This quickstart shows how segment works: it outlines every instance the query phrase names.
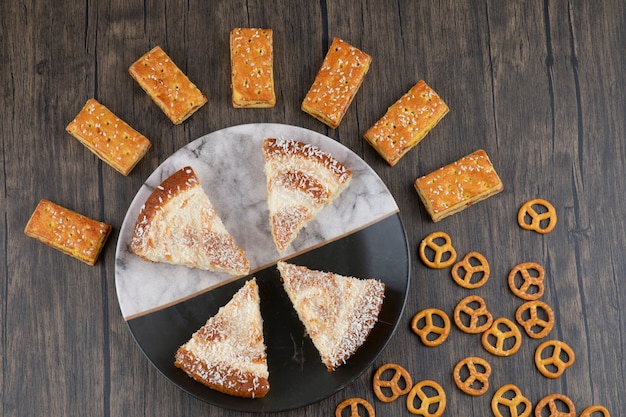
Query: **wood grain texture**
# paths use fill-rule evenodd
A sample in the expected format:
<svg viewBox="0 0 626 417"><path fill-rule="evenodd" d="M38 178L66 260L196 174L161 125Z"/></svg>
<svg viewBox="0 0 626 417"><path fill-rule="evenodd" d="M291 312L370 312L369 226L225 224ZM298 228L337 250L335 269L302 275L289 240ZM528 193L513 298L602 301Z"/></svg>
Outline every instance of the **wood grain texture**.
<svg viewBox="0 0 626 417"><path fill-rule="evenodd" d="M285 1L116 0L106 1L0 1L0 318L2 322L0 353L1 416L42 415L163 416L178 415L245 416L200 402L168 382L144 357L127 328L116 301L114 260L117 235L130 201L151 172L180 147L211 131L244 123L269 122L297 125L328 135L355 151L376 170L398 202L411 251L412 281L404 318L390 344L368 371L341 392L315 405L275 415L329 416L343 399L357 395L371 401L379 415L409 415L403 398L387 405L375 399L370 382L376 367L387 362L398 362L411 372L414 380L435 379L448 393L447 415L491 416L490 397L504 383L516 383L534 404L549 393L566 393L580 410L594 403L604 404L614 416L622 416L626 374L626 292L624 248L626 244L626 88L626 5L622 0L590 1L544 0L522 2L480 1ZM520 352L509 358L495 358L482 349L477 335L467 335L454 328L443 346L427 349L410 330L411 317L425 307L438 307L451 314L457 301L473 292L484 297L494 316L512 317L520 302L506 286L506 276L515 263L537 261L546 268L546 293L542 299L554 309L557 321L549 337L566 341L576 352L576 363L557 380L543 378L531 361L537 342L525 337ZM416 178L480 148L487 150L506 187L501 194L435 224L431 222L411 185ZM417 80L424 79L451 108L439 125L392 169L361 136ZM340 126L333 131L300 110L300 105L334 36L340 37L373 56L371 68ZM277 105L271 109L234 109L230 103L228 33L236 26L273 28ZM115 172L64 131L66 126L90 97L94 97L152 141L153 147L127 178ZM97 265L92 268L23 236L24 226L41 197L113 225L114 229ZM181 126L174 126L128 75L128 65L154 46L160 45L208 98L208 103ZM475 249L489 260L493 274L486 286L474 291L463 290L452 281L449 270L431 271L417 258L416 247L424 236L440 229L450 234L460 256ZM472 398L458 390L451 379L452 368L460 359L473 353L490 361L493 370L487 395ZM516 211L526 199L544 197L554 204L560 217L555 231L543 236L518 228Z"/></svg>

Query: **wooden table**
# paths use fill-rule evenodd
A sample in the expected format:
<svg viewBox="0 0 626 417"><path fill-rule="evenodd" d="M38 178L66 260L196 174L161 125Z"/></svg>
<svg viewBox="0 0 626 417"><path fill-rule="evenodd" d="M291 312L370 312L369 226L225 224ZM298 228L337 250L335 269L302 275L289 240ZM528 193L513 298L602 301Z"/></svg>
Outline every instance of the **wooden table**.
<svg viewBox="0 0 626 417"><path fill-rule="evenodd" d="M145 1L127 0L34 2L3 1L0 6L0 141L2 145L0 203L1 387L2 415L100 415L104 416L177 415L246 416L192 398L164 378L143 356L121 316L115 290L115 254L118 232L131 201L148 176L175 151L206 133L245 123L269 122L296 125L327 135L353 150L377 172L398 202L410 249L411 283L404 314L389 345L367 370L345 389L321 402L278 415L330 416L340 401L357 395L370 401L379 415L409 415L404 398L388 404L376 400L371 387L372 374L383 362L401 363L417 381L430 378L441 383L447 394L446 415L490 416L490 399L498 387L513 382L535 405L545 394L564 393L573 400L578 414L590 404L604 404L614 416L622 416L626 383L626 309L625 255L626 157L626 4L622 1L376 1ZM436 348L425 347L410 329L410 318L424 307L439 307L451 315L458 300L472 293L455 285L448 270L430 270L418 258L416 249L423 236L439 230L450 233L460 256L474 249L487 256L493 273L487 285L475 292L488 300L492 315L512 318L521 301L509 292L505 278L515 264L532 260L546 267L546 291L542 299L554 308L557 323L547 339L565 340L576 353L576 362L558 380L540 376L531 359L538 342L525 336L519 353L503 359L484 352L477 336L463 333L453 325L448 341ZM502 193L438 223L432 223L413 188L414 179L477 149L486 149L506 186ZM361 137L397 98L422 78L449 104L450 112L426 138L394 167L389 167ZM373 56L372 67L340 126L333 131L300 110L300 105L334 36L343 38ZM152 149L127 178L117 173L64 131L66 126L90 97L97 98L153 141ZM236 26L273 28L277 105L271 109L234 109L230 101L228 32ZM114 229L97 265L90 267L25 236L22 229L42 197L112 225ZM128 75L129 64L155 45L161 45L207 96L210 102L180 126L173 125ZM463 393L452 383L452 367L467 354L488 358L493 368L488 394L474 398ZM546 236L523 230L516 223L517 210L525 200L541 197L553 202L558 214L557 228Z"/></svg>

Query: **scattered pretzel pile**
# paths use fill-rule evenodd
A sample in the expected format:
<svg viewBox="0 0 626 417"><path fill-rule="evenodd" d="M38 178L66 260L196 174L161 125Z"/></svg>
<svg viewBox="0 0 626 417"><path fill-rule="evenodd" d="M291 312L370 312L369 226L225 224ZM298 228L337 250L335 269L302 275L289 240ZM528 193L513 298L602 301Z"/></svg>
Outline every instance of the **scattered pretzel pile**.
<svg viewBox="0 0 626 417"><path fill-rule="evenodd" d="M533 262L524 262L513 267L508 276L508 285L512 293L525 302L517 308L514 321L505 317L493 318L483 298L478 295L471 295L460 300L454 310L453 321L461 331L470 334L481 334L481 344L486 351L495 356L511 356L518 351L522 343L522 329L531 339L541 339L547 336L555 325L555 317L552 308L540 299L544 292L545 271L540 264ZM388 363L378 368L373 378L373 392L382 403L389 403L406 394L406 408L413 414L428 417L440 417L446 408L446 395L442 387L436 381L424 380L414 385L410 373L400 365ZM453 280L460 286L467 289L478 289L486 283L490 275L489 263L483 255L477 252L470 252L460 261L456 262L457 254L449 235L443 232L434 232L425 237L419 245L419 257L428 268L441 269L450 267ZM534 361L539 372L544 376L552 379L560 377L575 361L575 353L568 344L553 338L542 343L535 350ZM455 365L452 373L455 384L463 392L472 396L480 396L488 391L491 367L488 361L479 357L471 356L463 359ZM451 320L445 312L436 308L426 308L414 315L411 321L411 328L426 347L440 346L447 338L451 329ZM518 212L518 222L521 228L545 234L553 230L556 224L556 212L552 204L542 199L534 199L525 203ZM514 384L506 384L495 392L491 401L491 408L496 417L510 416L527 417L532 413L532 404ZM550 394L541 399L535 407L535 417L575 417L576 413L573 401L563 394ZM336 409L335 416L342 417L343 410L350 406L350 417L359 417L360 405L370 417L375 417L373 405L361 398L351 398L341 403ZM602 416L610 417L608 410L600 405L591 405L581 412L580 417Z"/></svg>

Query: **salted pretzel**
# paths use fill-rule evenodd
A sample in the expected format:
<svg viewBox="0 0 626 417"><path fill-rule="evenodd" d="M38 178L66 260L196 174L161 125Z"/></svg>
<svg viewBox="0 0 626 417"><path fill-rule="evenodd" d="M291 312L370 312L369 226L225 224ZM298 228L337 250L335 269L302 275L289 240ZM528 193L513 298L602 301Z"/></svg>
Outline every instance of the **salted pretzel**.
<svg viewBox="0 0 626 417"><path fill-rule="evenodd" d="M414 333L419 336L423 344L429 347L437 346L443 343L449 335L451 326L449 316L443 311L436 308L427 308L414 315L411 322L411 327ZM439 317L443 324L441 325L435 323L434 317ZM435 339L431 338L431 334L435 336Z"/></svg>
<svg viewBox="0 0 626 417"><path fill-rule="evenodd" d="M543 199L533 199L524 203L518 211L518 223L520 227L526 230L531 230L541 234L546 234L552 231L556 225L557 221L557 215L554 206L549 202ZM538 210L534 207L543 207Z"/></svg>
<svg viewBox="0 0 626 417"><path fill-rule="evenodd" d="M378 368L373 379L373 389L376 396L379 400L386 403L394 401L402 395L406 394L412 389L412 377L406 369L399 365L391 363L387 363ZM388 370L393 370L394 372L390 380L382 379L383 374ZM385 395L383 388L387 389L391 391L391 395ZM404 388L400 387L403 383Z"/></svg>
<svg viewBox="0 0 626 417"><path fill-rule="evenodd" d="M540 344L536 349L534 359L537 367L541 374L548 378L554 379L559 377L562 373L574 363L575 359L575 354L571 347L564 342L557 340L549 340ZM548 356L544 358L544 352L548 351Z"/></svg>
<svg viewBox="0 0 626 417"><path fill-rule="evenodd" d="M525 300L535 300L540 298L544 292L544 285L543 281L545 276L544 268L539 264L534 262L524 262L513 267L508 276L508 284L512 292L517 296ZM517 277L521 277L521 283L519 283Z"/></svg>
<svg viewBox="0 0 626 417"><path fill-rule="evenodd" d="M367 400L357 397L353 397L355 398L350 398L343 401L336 407L335 413L335 417L342 417L342 413L344 409L350 407L350 413L349 417L362 417L359 413L359 406L363 407L367 413L367 417L375 417L375 412L373 407Z"/></svg>
<svg viewBox="0 0 626 417"><path fill-rule="evenodd" d="M610 417L610 413L609 412L604 406L595 404L597 405L591 405L586 408L581 412L580 417L591 417L593 413L599 413L603 416L606 417Z"/></svg>
<svg viewBox="0 0 626 417"><path fill-rule="evenodd" d="M551 394L542 398L537 404L535 408L535 417L542 417L544 408L548 407L549 413L548 417L575 417L576 415L575 406L570 398L563 394ZM559 403L564 405L568 410L559 410L558 405Z"/></svg>
<svg viewBox="0 0 626 417"><path fill-rule="evenodd" d="M483 346L488 352L498 356L509 356L517 352L521 346L522 338L521 332L515 323L508 319L503 317L495 319L491 327L482 334L481 341ZM507 348L507 341L513 339L513 344ZM500 329L500 325L506 328L504 331Z"/></svg>
<svg viewBox="0 0 626 417"><path fill-rule="evenodd" d="M458 388L469 395L476 396L483 395L487 390L489 386L488 379L491 373L491 365L485 360L478 357L467 357L458 362L454 368L453 373L454 381ZM467 369L468 375L464 380L462 374L462 373L466 367Z"/></svg>
<svg viewBox="0 0 626 417"><path fill-rule="evenodd" d="M553 328L555 321L554 313L550 306L544 302L537 300L532 301L528 301L519 306L515 313L516 320L524 329L528 336L535 339L540 339L546 336ZM545 315L546 318L540 317L540 315Z"/></svg>
<svg viewBox="0 0 626 417"><path fill-rule="evenodd" d="M407 397L407 409L413 414L420 415L426 417L438 417L442 415L446 406L446 395L444 390L437 382L430 380L423 380L414 385ZM416 395L420 401L420 405L417 409L414 404ZM429 395L429 391L434 391L434 395ZM435 407L431 412L431 406Z"/></svg>
<svg viewBox="0 0 626 417"><path fill-rule="evenodd" d="M455 249L452 245L450 236L444 232L433 232L424 238L421 242L419 248L419 253L420 257L426 266L435 269L442 269L451 266L455 262L457 254ZM438 243L443 239L443 243Z"/></svg>
<svg viewBox="0 0 626 417"><path fill-rule="evenodd" d="M451 272L453 278L456 283L462 287L469 289L475 289L480 287L486 283L490 275L490 267L486 258L479 252L471 251L462 260L453 265ZM478 279L474 278L477 275Z"/></svg>
<svg viewBox="0 0 626 417"><path fill-rule="evenodd" d="M454 312L454 320L459 329L466 333L473 334L481 333L490 328L493 322L493 318L491 314L486 308L486 304L483 298L476 295L463 298L456 306ZM464 318L469 316L469 324L465 323ZM472 307L477 304L477 307Z"/></svg>
<svg viewBox="0 0 626 417"><path fill-rule="evenodd" d="M512 417L529 417L532 411L532 403L523 395L518 387L512 384L506 384L497 390L492 397L491 406L493 412L496 417L502 417L508 415ZM504 407L507 411L504 415L501 411L500 406ZM520 410L520 406L524 407Z"/></svg>

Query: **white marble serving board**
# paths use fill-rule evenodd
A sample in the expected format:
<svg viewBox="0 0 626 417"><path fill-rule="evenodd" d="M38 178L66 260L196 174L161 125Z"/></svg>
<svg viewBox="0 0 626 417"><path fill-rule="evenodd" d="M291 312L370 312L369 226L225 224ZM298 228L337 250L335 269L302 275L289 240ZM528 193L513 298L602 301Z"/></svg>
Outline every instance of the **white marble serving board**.
<svg viewBox="0 0 626 417"><path fill-rule="evenodd" d="M184 166L191 166L199 178L204 189L226 227L246 254L251 266L251 274L278 261L315 248L323 244L354 232L398 212L395 201L382 181L368 165L349 149L327 136L295 126L276 124L249 124L231 127L205 135L177 151L152 173L132 201L120 231L116 254L116 288L122 314L127 319L167 306L235 279L231 275L172 265L147 262L130 252L128 245L139 211L152 190L166 178ZM279 254L272 240L269 224L262 146L263 140L270 137L292 139L315 145L344 163L353 173L352 181L337 199L304 228L291 246Z"/></svg>

